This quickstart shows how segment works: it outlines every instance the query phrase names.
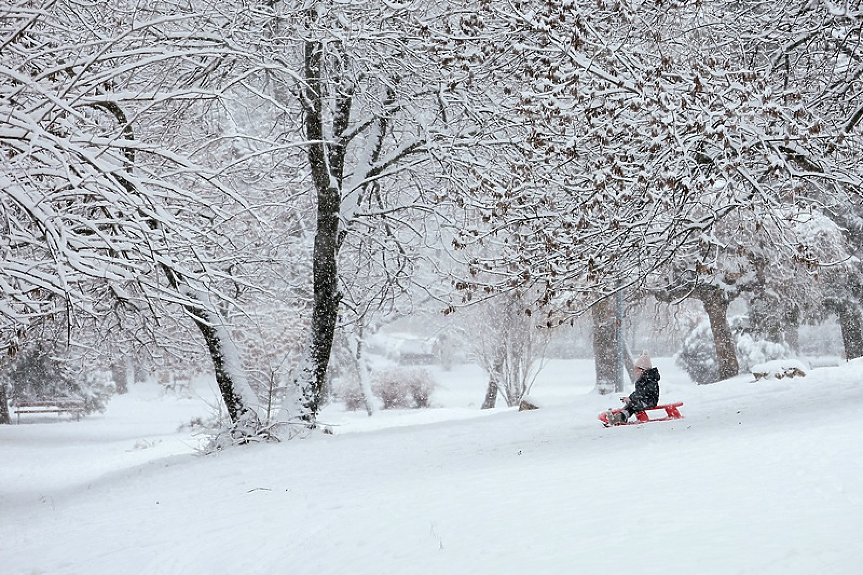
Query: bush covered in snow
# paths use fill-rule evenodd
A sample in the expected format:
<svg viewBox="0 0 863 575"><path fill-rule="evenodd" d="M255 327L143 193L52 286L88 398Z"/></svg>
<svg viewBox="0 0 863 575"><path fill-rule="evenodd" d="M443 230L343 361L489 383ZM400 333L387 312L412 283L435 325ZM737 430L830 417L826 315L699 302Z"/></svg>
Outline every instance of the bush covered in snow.
<svg viewBox="0 0 863 575"><path fill-rule="evenodd" d="M719 380L719 368L712 333L708 322L701 322L686 336L681 349L675 357L676 364L687 372L692 379L699 384L711 383ZM729 319L735 343L740 372L749 371L753 365L776 359L787 358L794 354L787 344L767 341L750 330L748 318L744 316L737 316Z"/></svg>
<svg viewBox="0 0 863 575"><path fill-rule="evenodd" d="M743 333L738 336L736 343L737 354L741 372L748 372L755 365L777 359L783 359L793 357L793 350L785 343L779 343L756 338L750 333Z"/></svg>
<svg viewBox="0 0 863 575"><path fill-rule="evenodd" d="M336 395L343 400L346 409L350 411L365 409L365 402L361 387L358 381L352 379L350 380L339 380L333 384L336 391Z"/></svg>
<svg viewBox="0 0 863 575"><path fill-rule="evenodd" d="M430 405L430 397L434 390L436 384L430 373L426 369L416 368L397 367L375 373L372 377L372 390L375 396L381 400L383 409L404 408L424 408Z"/></svg>

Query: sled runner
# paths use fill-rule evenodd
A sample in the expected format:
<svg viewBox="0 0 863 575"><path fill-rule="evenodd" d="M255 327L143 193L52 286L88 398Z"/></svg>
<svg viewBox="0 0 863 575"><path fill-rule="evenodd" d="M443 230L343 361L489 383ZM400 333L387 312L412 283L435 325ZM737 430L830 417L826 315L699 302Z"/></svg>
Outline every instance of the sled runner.
<svg viewBox="0 0 863 575"><path fill-rule="evenodd" d="M684 402L675 402L677 403L659 405L649 409L635 413L635 419L624 423L612 424L608 422L608 412L601 413L597 418L607 427L621 425L636 425L649 422L663 421L683 419L683 415L679 412L678 407L682 406ZM654 411L665 411L665 417L651 417L647 414ZM624 410L620 409L612 410L613 415L619 413Z"/></svg>

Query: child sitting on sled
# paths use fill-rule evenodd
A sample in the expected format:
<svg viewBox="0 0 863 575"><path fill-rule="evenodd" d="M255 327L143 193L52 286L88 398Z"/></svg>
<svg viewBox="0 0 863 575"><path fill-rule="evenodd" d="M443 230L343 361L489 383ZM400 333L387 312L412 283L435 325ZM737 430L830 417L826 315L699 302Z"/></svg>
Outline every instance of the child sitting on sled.
<svg viewBox="0 0 863 575"><path fill-rule="evenodd" d="M659 400L659 385L660 375L658 369L652 366L652 362L648 352L644 351L641 356L636 359L634 367L634 373L636 377L634 392L628 397L624 399L625 405L624 409L617 413L608 412L608 422L612 425L624 423L634 414L656 406Z"/></svg>

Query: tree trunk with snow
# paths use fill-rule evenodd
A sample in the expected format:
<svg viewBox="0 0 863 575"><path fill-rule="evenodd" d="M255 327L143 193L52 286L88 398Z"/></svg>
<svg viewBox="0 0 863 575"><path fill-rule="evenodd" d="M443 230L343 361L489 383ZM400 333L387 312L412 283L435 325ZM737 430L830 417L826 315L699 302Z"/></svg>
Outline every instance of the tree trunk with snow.
<svg viewBox="0 0 863 575"><path fill-rule="evenodd" d="M616 325L615 302L613 298L606 298L592 305L591 311L593 326L593 347L595 360L596 380L596 388L600 394L608 394L614 392L618 380L617 343L618 332Z"/></svg>
<svg viewBox="0 0 863 575"><path fill-rule="evenodd" d="M125 361L125 382L126 392L135 382L135 361L131 355L127 355Z"/></svg>
<svg viewBox="0 0 863 575"><path fill-rule="evenodd" d="M735 340L727 316L729 302L724 293L718 289L705 288L698 289L696 297L701 301L708 316L716 350L720 381L739 375L739 363L737 358Z"/></svg>
<svg viewBox="0 0 863 575"><path fill-rule="evenodd" d="M355 351L356 368L364 405L368 416L372 416L376 412L373 396L371 380L371 375L367 359L365 355L365 341L363 335L366 331L361 322L356 334L354 343Z"/></svg>
<svg viewBox="0 0 863 575"><path fill-rule="evenodd" d="M841 331L845 354L846 359L849 360L863 356L863 313L857 303L853 301L846 301L844 305L838 306L836 310Z"/></svg>
<svg viewBox="0 0 863 575"><path fill-rule="evenodd" d="M341 297L338 290L338 268L339 230L345 149L341 137L349 122L351 106L351 92L337 94L329 134L325 127L328 119L325 104L328 94L323 77L324 43L310 41L305 44L304 89L304 121L307 140L307 153L312 179L317 195L317 223L313 251L313 310L306 356L301 366L298 381L300 396L300 419L313 426L321 406Z"/></svg>
<svg viewBox="0 0 863 575"><path fill-rule="evenodd" d="M823 303L824 309L836 315L841 332L845 357L848 360L863 356L863 305L861 301L863 297L863 278L856 266L843 277L834 279L832 288L825 296ZM839 220L849 229L855 229L855 223L859 219L851 213L848 217L849 221ZM852 236L852 245L859 246L863 245L863 229Z"/></svg>
<svg viewBox="0 0 863 575"><path fill-rule="evenodd" d="M795 319L785 324L783 332L784 340L795 353L800 353L800 344L799 325L795 317Z"/></svg>
<svg viewBox="0 0 863 575"><path fill-rule="evenodd" d="M113 363L110 368L112 380L114 384L116 393L120 395L128 393L128 383L126 375L126 365L118 361Z"/></svg>
<svg viewBox="0 0 863 575"><path fill-rule="evenodd" d="M211 323L214 318L211 313L209 319L201 310L187 308L203 337L213 363L216 381L227 410L232 422L235 426L244 428L244 432L255 433L260 424L258 415L251 402L253 395L252 391L247 382L234 347L226 331L223 326Z"/></svg>
<svg viewBox="0 0 863 575"><path fill-rule="evenodd" d="M260 430L261 423L258 411L258 399L249 383L238 352L221 315L209 301L208 295L187 285L178 272L163 264L162 269L172 287L193 302L184 304L183 308L189 315L202 335L213 364L216 382L234 428L244 435L253 435Z"/></svg>
<svg viewBox="0 0 863 575"><path fill-rule="evenodd" d="M495 407L501 383L504 379L503 373L506 356L506 351L505 342L497 342L498 345L495 351L495 355L489 370L489 382L481 409L491 409Z"/></svg>
<svg viewBox="0 0 863 575"><path fill-rule="evenodd" d="M482 404L481 409L493 409L495 406L499 388L496 380L492 377L490 377L485 395L484 400Z"/></svg>
<svg viewBox="0 0 863 575"><path fill-rule="evenodd" d="M5 386L0 382L0 424L10 424L11 422L8 406L8 401Z"/></svg>

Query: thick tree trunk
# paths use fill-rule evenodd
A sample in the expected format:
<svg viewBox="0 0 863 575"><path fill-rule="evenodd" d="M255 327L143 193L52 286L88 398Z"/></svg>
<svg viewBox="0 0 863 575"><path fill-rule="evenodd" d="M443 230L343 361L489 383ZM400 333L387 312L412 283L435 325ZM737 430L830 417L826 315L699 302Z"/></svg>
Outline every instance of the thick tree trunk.
<svg viewBox="0 0 863 575"><path fill-rule="evenodd" d="M339 303L337 255L340 241L339 232L341 201L341 189L345 150L339 139L349 120L351 94L340 94L332 118L332 136L328 138L324 128L326 120L324 110L325 90L322 78L323 70L324 46L321 42L306 42L304 75L306 79L304 121L308 141L307 152L313 183L317 192L317 223L313 252L313 310L307 362L303 369L307 372L300 376L301 419L313 426L324 395L326 378L337 320Z"/></svg>
<svg viewBox="0 0 863 575"><path fill-rule="evenodd" d="M837 314L842 336L844 346L845 356L847 360L863 356L863 314L856 302L849 301L842 305L837 307Z"/></svg>
<svg viewBox="0 0 863 575"><path fill-rule="evenodd" d="M8 401L6 393L5 386L0 382L0 424L10 424L11 420L8 407Z"/></svg>
<svg viewBox="0 0 863 575"><path fill-rule="evenodd" d="M634 357L633 359L632 351L628 344L625 344L624 347L623 360L624 358L624 371L628 374L630 383L634 384L637 379L635 372Z"/></svg>
<svg viewBox="0 0 863 575"><path fill-rule="evenodd" d="M485 391L485 398L483 398L481 409L493 409L497 401L497 396L500 391L501 383L505 384L503 372L503 367L506 360L506 345L504 336L503 341L495 341L494 354L488 374L488 386Z"/></svg>
<svg viewBox="0 0 863 575"><path fill-rule="evenodd" d="M790 323L785 325L784 336L785 341L795 353L799 353L800 351L799 326L795 323Z"/></svg>
<svg viewBox="0 0 863 575"><path fill-rule="evenodd" d="M324 82L325 49L329 47L339 52L340 46L335 42L327 43L310 41L305 44L304 83L303 95L305 132L308 141L307 154L313 183L317 193L317 223L313 252L313 288L314 292L312 322L306 361L299 379L301 408L300 418L313 427L326 390L326 379L337 321L341 296L338 290L338 274L337 257L341 241L340 232L340 221L345 155L345 143L342 137L349 125L353 96L351 89L341 81L338 57ZM333 95L327 92L326 85L339 86L339 91ZM310 17L315 18L315 10L310 10ZM325 129L328 121L330 126L329 134Z"/></svg>
<svg viewBox="0 0 863 575"><path fill-rule="evenodd" d="M312 372L303 377L302 384L308 388L302 391L302 399L303 419L313 423L320 408L325 389L326 376L337 322L339 301L336 250L338 230L338 209L332 207L338 204L338 191L333 195L329 189L319 194L318 223L314 244L313 277L314 295L309 349L307 351L310 362L307 367Z"/></svg>
<svg viewBox="0 0 863 575"><path fill-rule="evenodd" d="M615 300L611 298L606 298L596 303L591 309L593 324L593 347L595 359L596 381L596 388L600 394L609 394L615 391L619 379L617 355L618 348L617 343L618 331L616 325Z"/></svg>
<svg viewBox="0 0 863 575"><path fill-rule="evenodd" d="M123 363L118 361L113 363L110 368L113 382L115 386L115 390L118 395L122 395L128 393L128 386L127 375L126 360L124 359Z"/></svg>
<svg viewBox="0 0 863 575"><path fill-rule="evenodd" d="M728 379L737 375L739 371L739 364L736 355L736 347L734 337L728 321L727 314L729 303L723 292L718 289L705 289L699 290L697 296L702 302L709 319L717 356L720 380Z"/></svg>
<svg viewBox="0 0 863 575"><path fill-rule="evenodd" d="M206 318L204 313L198 309L187 307L187 311L192 314L194 322L203 336L214 366L215 378L232 423L237 427L247 428L248 433L255 433L260 424L258 416L249 397L243 393L244 388L249 388L242 367L238 365L239 359L231 341L227 341L228 335L223 326L211 323L213 318Z"/></svg>
<svg viewBox="0 0 863 575"><path fill-rule="evenodd" d="M216 381L234 428L245 435L257 434L261 427L257 398L248 382L232 339L222 322L222 316L212 307L206 294L191 288L181 274L163 262L160 266L172 288L194 300L198 305L189 302L183 306L202 334L214 366ZM127 140L134 140L133 124L128 121L124 110L115 104L103 104L99 105L115 116ZM124 154L128 163L127 169L131 172L135 162L134 148L124 148ZM131 359L127 359L126 370L126 383L134 379L134 367L130 366ZM136 190L129 180L121 179L122 183L130 193ZM161 227L156 220L151 220L151 227L155 230Z"/></svg>
<svg viewBox="0 0 863 575"><path fill-rule="evenodd" d="M482 404L481 409L493 409L495 406L499 388L497 383L494 379L490 377L485 395L484 400Z"/></svg>
<svg viewBox="0 0 863 575"><path fill-rule="evenodd" d="M258 400L248 382L237 351L228 331L223 324L222 317L209 302L207 294L190 288L176 271L163 264L162 269L173 288L198 304L188 303L183 306L203 336L208 351L213 363L216 381L230 418L235 428L247 435L252 435L260 429L260 418L257 410Z"/></svg>

